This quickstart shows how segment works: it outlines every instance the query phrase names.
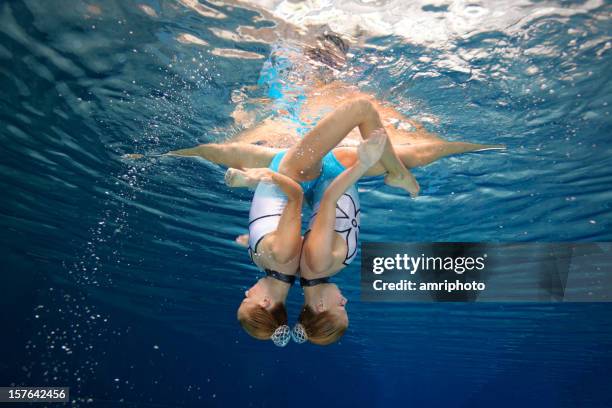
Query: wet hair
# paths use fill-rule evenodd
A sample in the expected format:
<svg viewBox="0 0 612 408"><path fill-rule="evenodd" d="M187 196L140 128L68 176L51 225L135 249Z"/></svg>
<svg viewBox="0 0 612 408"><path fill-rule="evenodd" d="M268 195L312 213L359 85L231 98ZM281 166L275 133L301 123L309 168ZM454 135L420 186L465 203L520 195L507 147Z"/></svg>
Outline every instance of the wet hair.
<svg viewBox="0 0 612 408"><path fill-rule="evenodd" d="M319 36L319 38L325 41L326 40L333 43L343 54L347 54L349 47L348 43L337 34L333 33L326 33L321 36Z"/></svg>
<svg viewBox="0 0 612 408"><path fill-rule="evenodd" d="M305 330L309 341L314 344L321 345L328 345L337 341L342 337L348 326L344 321L340 321L328 311L324 311L320 313L316 313L309 305L304 305L298 319L299 323L301 323Z"/></svg>
<svg viewBox="0 0 612 408"><path fill-rule="evenodd" d="M305 53L309 58L333 69L341 69L345 64L344 58L347 53L349 48L348 43L335 33L326 33L316 37L317 42L315 46L306 47Z"/></svg>
<svg viewBox="0 0 612 408"><path fill-rule="evenodd" d="M279 302L268 310L258 304L246 309L241 312L241 308L238 309L237 317L244 330L251 336L260 340L268 340L279 326L287 324L288 320L286 308L284 304Z"/></svg>

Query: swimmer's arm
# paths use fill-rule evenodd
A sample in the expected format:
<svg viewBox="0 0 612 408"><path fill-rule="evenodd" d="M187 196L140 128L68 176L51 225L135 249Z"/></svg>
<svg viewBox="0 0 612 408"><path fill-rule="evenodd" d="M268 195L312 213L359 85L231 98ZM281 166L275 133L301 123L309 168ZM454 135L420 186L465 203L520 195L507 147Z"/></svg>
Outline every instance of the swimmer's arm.
<svg viewBox="0 0 612 408"><path fill-rule="evenodd" d="M166 156L189 157L200 157L212 162L229 168L230 167L242 169L247 168L261 168L268 167L272 159L279 150L276 149L244 143L240 143L218 144L212 143L210 144L203 144L195 147L171 151L165 154Z"/></svg>
<svg viewBox="0 0 612 408"><path fill-rule="evenodd" d="M270 234L269 249L276 261L280 263L286 263L292 260L298 255L301 248L301 216L303 197L303 191L300 185L292 179L276 172L271 172L272 181L287 195L287 203L281 215L276 231Z"/></svg>
<svg viewBox="0 0 612 408"><path fill-rule="evenodd" d="M270 170L270 175L272 180L285 194L289 200L296 201L303 199L303 192L302 188L298 182L287 176L278 172Z"/></svg>

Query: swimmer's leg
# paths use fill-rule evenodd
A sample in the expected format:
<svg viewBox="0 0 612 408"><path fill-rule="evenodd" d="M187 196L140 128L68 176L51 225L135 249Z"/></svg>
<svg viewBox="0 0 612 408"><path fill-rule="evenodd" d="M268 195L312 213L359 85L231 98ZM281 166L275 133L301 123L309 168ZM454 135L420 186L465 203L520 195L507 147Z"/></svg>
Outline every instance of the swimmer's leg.
<svg viewBox="0 0 612 408"><path fill-rule="evenodd" d="M403 163L408 168L413 168L427 165L441 158L457 154L487 150L502 150L506 148L504 145L497 145L481 144L465 142L448 142L445 141L441 142L425 143L414 145L405 145L395 146L396 151ZM385 174L384 168L379 162L365 174L369 176Z"/></svg>
<svg viewBox="0 0 612 408"><path fill-rule="evenodd" d="M212 143L210 144L203 144L195 147L171 151L165 154L167 156L192 157L200 157L212 162L226 167L241 168L259 168L268 167L274 156L280 150L272 148L245 143L238 143L218 144Z"/></svg>
<svg viewBox="0 0 612 408"><path fill-rule="evenodd" d="M345 138L353 128L358 127L363 138L367 139L376 131L386 134L380 117L372 102L364 98L359 98L347 102L343 104L333 112L325 117L295 146L289 150L281 163L281 171L291 177L301 180L305 180L314 178L319 174L322 158ZM418 185L410 173L403 164L395 152L392 144L387 141L380 160L388 174L385 180L388 184L408 190L413 194L418 192Z"/></svg>
<svg viewBox="0 0 612 408"><path fill-rule="evenodd" d="M385 148L387 137L381 134L377 134L361 144L358 150L358 158L356 162L337 176L326 189L320 202L318 211L304 244L303 250L306 264L315 272L324 272L330 268L334 262L332 251L335 237L336 204L347 189L358 181L374 163L378 162Z"/></svg>

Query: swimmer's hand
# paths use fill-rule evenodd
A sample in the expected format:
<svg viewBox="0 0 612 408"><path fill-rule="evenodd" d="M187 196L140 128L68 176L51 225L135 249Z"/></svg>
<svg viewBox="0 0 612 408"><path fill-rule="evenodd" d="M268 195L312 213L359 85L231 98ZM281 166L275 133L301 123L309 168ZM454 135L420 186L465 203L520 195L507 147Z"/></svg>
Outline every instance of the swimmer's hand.
<svg viewBox="0 0 612 408"><path fill-rule="evenodd" d="M248 242L249 238L249 235L247 234L243 234L236 237L235 242L239 245L244 246L242 247L247 247L249 246Z"/></svg>

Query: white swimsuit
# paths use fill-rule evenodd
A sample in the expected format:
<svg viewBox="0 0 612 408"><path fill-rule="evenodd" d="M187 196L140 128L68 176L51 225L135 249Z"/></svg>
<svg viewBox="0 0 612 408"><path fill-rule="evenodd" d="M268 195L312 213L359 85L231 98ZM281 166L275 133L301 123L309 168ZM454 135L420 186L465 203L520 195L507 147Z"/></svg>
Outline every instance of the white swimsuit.
<svg viewBox="0 0 612 408"><path fill-rule="evenodd" d="M258 184L251 204L249 216L249 254L257 253L257 247L260 241L269 233L274 232L277 228L282 212L286 205L288 199L276 184L262 182Z"/></svg>
<svg viewBox="0 0 612 408"><path fill-rule="evenodd" d="M287 202L286 196L274 183L258 183L251 205L249 217L249 253L252 258L257 251L258 244L267 234L276 230L283 210ZM343 262L345 265L349 265L357 254L360 223L360 204L357 189L352 185L336 203L336 221L333 229L344 238L347 244L347 253ZM313 214L310 219L309 228L312 224L317 213L324 191L337 175L346 170L331 151L322 159L322 167L320 176L315 180L301 183L307 201L313 203ZM269 167L274 171L278 171L278 166L286 151L277 154L273 159Z"/></svg>

